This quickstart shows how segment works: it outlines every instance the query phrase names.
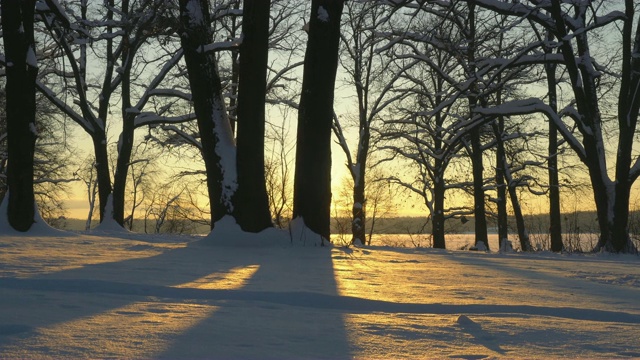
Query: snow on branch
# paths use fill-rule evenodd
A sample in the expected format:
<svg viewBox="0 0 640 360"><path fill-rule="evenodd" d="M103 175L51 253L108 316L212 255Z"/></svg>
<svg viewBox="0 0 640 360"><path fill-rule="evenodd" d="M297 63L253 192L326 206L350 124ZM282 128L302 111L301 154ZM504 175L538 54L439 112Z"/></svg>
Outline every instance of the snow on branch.
<svg viewBox="0 0 640 360"><path fill-rule="evenodd" d="M180 138L189 144L194 146L202 152L202 144L192 135L180 129L174 125L161 125L161 129L168 132L172 132L176 134ZM160 143L164 145L161 141Z"/></svg>
<svg viewBox="0 0 640 360"><path fill-rule="evenodd" d="M205 53L236 49L239 48L242 42L242 38L236 38L230 41L217 42L205 45L204 45L200 51Z"/></svg>
<svg viewBox="0 0 640 360"><path fill-rule="evenodd" d="M191 121L196 119L195 113L188 114L175 116L162 116L155 113L146 113L142 112L135 119L134 125L136 128L149 125L168 124L177 124L186 122Z"/></svg>
<svg viewBox="0 0 640 360"><path fill-rule="evenodd" d="M145 92L138 102L135 107L140 112L153 94L152 93L159 85L164 79L170 70L179 62L182 57L184 53L182 49L179 49L171 58L162 68L148 86ZM174 94L180 98L181 92L175 92Z"/></svg>
<svg viewBox="0 0 640 360"><path fill-rule="evenodd" d="M95 130L92 124L56 96L51 89L38 80L36 80L36 85L37 89L59 109L73 120L89 133L93 133Z"/></svg>
<svg viewBox="0 0 640 360"><path fill-rule="evenodd" d="M519 115L538 113L545 114L550 120L554 122L563 137L577 154L581 160L586 159L586 152L582 145L566 126L558 114L547 104L537 98L530 98L528 99L511 101L506 103L489 108L476 108L475 112L483 116L496 116Z"/></svg>

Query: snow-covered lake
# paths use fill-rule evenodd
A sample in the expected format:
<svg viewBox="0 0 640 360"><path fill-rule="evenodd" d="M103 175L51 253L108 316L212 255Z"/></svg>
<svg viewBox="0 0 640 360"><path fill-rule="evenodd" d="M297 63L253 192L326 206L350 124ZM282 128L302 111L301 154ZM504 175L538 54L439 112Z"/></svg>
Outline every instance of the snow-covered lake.
<svg viewBox="0 0 640 360"><path fill-rule="evenodd" d="M0 234L0 358L240 358L244 359L355 358L597 358L640 357L640 260L639 256L599 254L594 255L497 253L385 247L356 248L292 246L289 240L272 232L270 244L252 245L246 241L235 247L233 238L210 239L209 244L186 237L152 236L128 234L72 235L47 231L24 236L8 233Z"/></svg>

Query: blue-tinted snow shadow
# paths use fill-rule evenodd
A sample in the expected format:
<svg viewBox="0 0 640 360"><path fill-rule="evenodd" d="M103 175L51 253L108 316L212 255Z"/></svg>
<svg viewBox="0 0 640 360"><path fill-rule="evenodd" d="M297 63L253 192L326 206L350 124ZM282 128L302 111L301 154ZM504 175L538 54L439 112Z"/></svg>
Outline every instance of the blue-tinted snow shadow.
<svg viewBox="0 0 640 360"><path fill-rule="evenodd" d="M0 278L0 288L3 295L0 299L1 312L5 315L2 321L4 327L0 329L0 354L5 346L16 346L30 337L38 336L40 328L94 316L132 304L144 301L151 302L158 301L157 298L184 299L183 295L175 297L173 291L180 289L172 287L197 280L205 276L224 277L235 269L253 265L253 259L241 255L224 257L225 252L213 247L206 248L189 246L184 248L166 250L160 254L153 256L120 261L88 265L78 268L50 273L32 278L16 278L10 277ZM124 354L112 353L104 356L120 357ZM125 315L121 315L124 327L128 319ZM69 356L77 357L88 355L77 353ZM28 264L35 267L39 264ZM130 250L137 251L137 247Z"/></svg>
<svg viewBox="0 0 640 360"><path fill-rule="evenodd" d="M313 358L352 359L352 350L348 340L342 309L318 305L339 298L329 248L290 248L270 251L270 255L255 255L254 261L259 267L255 274L240 288L232 290L211 290L196 291L187 296L201 297L208 300L215 298L219 308L208 318L203 320L173 341L167 350L161 354L159 358L178 358L187 353L196 357L214 357L222 355L226 358L290 359ZM274 257L273 251L281 253ZM286 261L280 261L284 255Z"/></svg>
<svg viewBox="0 0 640 360"><path fill-rule="evenodd" d="M318 301L315 296L337 298L337 288L334 277L329 248L292 248L288 245L277 248L242 248L205 246L193 243L184 248L167 250L159 255L122 261L89 265L30 278L0 277L0 289L11 296L0 300L15 309L15 314L0 330L0 354L4 347L14 347L31 337L39 336L39 328L102 314L137 302L176 303L198 303L216 306L218 310L181 335L171 339L165 352L161 354L154 353L147 356L175 358L186 354L209 358L219 355L248 358L260 353L262 357L286 358L313 357L350 358L350 349L341 310L314 306ZM252 268L259 268L239 290L204 290L187 287L174 287L206 277L210 279L234 277L233 270ZM127 314L115 314L122 317L123 326L127 326ZM216 344L224 347L224 351L216 353ZM88 355L79 352L68 354L75 357ZM115 352L104 355L116 357L124 355ZM32 356L40 354L42 349L36 349ZM19 315L29 313L28 318Z"/></svg>

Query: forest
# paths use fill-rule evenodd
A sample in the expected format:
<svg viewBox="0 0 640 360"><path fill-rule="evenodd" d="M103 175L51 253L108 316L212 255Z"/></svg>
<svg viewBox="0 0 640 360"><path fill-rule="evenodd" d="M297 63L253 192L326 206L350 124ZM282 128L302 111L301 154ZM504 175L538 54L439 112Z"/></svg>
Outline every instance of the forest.
<svg viewBox="0 0 640 360"><path fill-rule="evenodd" d="M531 251L529 213L543 212L548 221L549 251L562 252L566 246L566 213L576 201L594 212L598 239L593 251L636 253L639 241L630 235L640 161L636 146L640 93L640 22L635 1L483 0L280 0L262 1L216 0L2 0L2 78L0 121L0 199L7 204L7 221L15 230L27 232L40 215L53 225L64 220L64 201L72 184L81 184L89 203L86 230L96 218L103 225L132 229L134 222L144 220L144 232L189 232L191 226L205 224L211 228L231 217L244 232L257 233L272 227L308 229L319 245L330 241L332 219L349 217L350 243L363 246L394 200L411 198L421 206L434 248L446 249L447 223L472 221L476 248L489 250L488 231L496 225L501 249L516 235L519 250ZM344 194L332 193L332 177L338 167L345 171ZM344 153L344 164L332 162L332 150Z"/></svg>

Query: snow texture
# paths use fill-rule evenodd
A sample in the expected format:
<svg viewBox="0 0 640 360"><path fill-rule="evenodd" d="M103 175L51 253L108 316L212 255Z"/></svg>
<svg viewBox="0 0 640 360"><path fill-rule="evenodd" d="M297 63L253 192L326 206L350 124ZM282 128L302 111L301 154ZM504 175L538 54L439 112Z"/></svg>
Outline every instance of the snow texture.
<svg viewBox="0 0 640 360"><path fill-rule="evenodd" d="M110 232L67 235L44 226L25 233L13 233L6 227L6 207L0 206L0 288L0 353L2 358L213 358L253 359L450 358L472 359L491 358L640 358L640 302L640 257L632 255L474 252L382 247L354 248L292 246L286 233L273 229L257 234L244 234L230 216L217 222L214 230L207 238ZM299 217L292 228L305 228Z"/></svg>
<svg viewBox="0 0 640 360"><path fill-rule="evenodd" d="M49 226L39 213L37 206L35 208L34 223L28 232L21 232L13 229L10 225L8 219L8 206L9 192L7 192L0 204L0 238L7 236L37 236L41 237L52 236L73 236L74 234L56 229ZM0 354L2 354L1 350Z"/></svg>
<svg viewBox="0 0 640 360"><path fill-rule="evenodd" d="M36 68L38 67L38 64L35 52L32 46L29 46L28 51L27 49L26 64L29 66Z"/></svg>
<svg viewBox="0 0 640 360"><path fill-rule="evenodd" d="M291 221L289 225L289 230L292 244L295 244L305 246L323 246L326 242L328 245L328 240L323 238L323 237L307 227L303 217L297 217Z"/></svg>

